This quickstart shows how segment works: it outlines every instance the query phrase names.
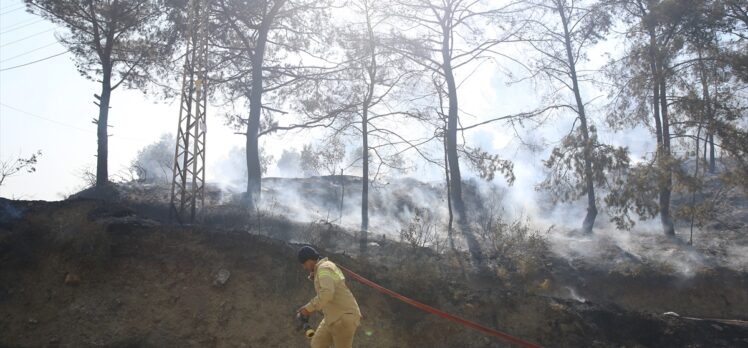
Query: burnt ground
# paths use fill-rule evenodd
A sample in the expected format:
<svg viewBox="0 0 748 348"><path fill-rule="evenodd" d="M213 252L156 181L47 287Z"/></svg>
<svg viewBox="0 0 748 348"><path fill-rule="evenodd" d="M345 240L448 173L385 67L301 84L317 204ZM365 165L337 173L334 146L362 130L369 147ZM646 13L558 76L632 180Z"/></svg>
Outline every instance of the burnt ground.
<svg viewBox="0 0 748 348"><path fill-rule="evenodd" d="M354 238L339 227L324 223L298 224L276 217L248 217L225 210L211 214L201 225L181 226L167 223L162 208L85 200L57 202L22 202L2 200L0 210L0 347L304 347L309 343L295 327L293 312L313 295L313 288L294 259L295 242L312 242L332 259L389 288L420 301L547 347L748 347L748 327L744 321L748 312L746 274L727 269L704 270L685 278L644 265L606 270L549 256L534 272L514 272L514 268L493 274L477 274L464 270L466 259L461 253L440 253L387 240L371 242L367 258L356 256ZM356 338L356 347L505 347L504 343L414 309L363 286L348 281L366 316ZM231 272L225 284L216 281L220 270ZM679 315L662 315L665 310Z"/></svg>

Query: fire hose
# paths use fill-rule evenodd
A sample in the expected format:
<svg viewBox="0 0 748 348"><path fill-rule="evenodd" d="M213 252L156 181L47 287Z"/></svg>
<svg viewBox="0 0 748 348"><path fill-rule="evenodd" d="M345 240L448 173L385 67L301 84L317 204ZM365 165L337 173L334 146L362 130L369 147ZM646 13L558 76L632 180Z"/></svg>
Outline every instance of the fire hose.
<svg viewBox="0 0 748 348"><path fill-rule="evenodd" d="M540 346L502 332L486 327L474 322L451 314L411 299L393 291L383 287L339 265L338 266L346 275L360 283L407 304L426 312L449 320L470 328L495 337L520 347L531 348L540 348Z"/></svg>

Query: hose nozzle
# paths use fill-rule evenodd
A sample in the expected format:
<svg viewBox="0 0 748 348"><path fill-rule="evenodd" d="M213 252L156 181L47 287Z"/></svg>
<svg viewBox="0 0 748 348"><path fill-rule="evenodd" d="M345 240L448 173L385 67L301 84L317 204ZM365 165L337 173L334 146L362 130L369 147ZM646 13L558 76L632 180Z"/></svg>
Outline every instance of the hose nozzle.
<svg viewBox="0 0 748 348"><path fill-rule="evenodd" d="M297 313L296 317L298 324L298 329L302 330L307 338L310 339L314 336L315 332L315 331L311 326L309 323L309 318L305 316L304 317L301 313Z"/></svg>

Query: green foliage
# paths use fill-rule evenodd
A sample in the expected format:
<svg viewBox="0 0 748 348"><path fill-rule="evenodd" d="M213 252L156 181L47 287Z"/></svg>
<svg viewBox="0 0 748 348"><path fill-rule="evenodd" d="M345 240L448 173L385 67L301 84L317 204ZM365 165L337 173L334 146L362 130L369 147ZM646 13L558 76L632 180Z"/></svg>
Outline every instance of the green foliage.
<svg viewBox="0 0 748 348"><path fill-rule="evenodd" d="M625 180L620 180L616 186L612 187L611 192L605 197L605 201L609 208L612 222L620 229L631 229L635 224L632 213L642 218L654 218L660 210L658 199L658 192L667 185L669 175L673 175L675 193L685 194L690 191L684 188L700 184L696 179L688 174L682 158L660 153L661 158L657 158L634 165L625 175ZM686 218L682 214L680 218Z"/></svg>
<svg viewBox="0 0 748 348"><path fill-rule="evenodd" d="M319 116L322 111L331 112L328 108L335 104L328 102L342 94L323 89L319 82L324 80L324 70L319 65L307 63L302 57L326 59L333 41L329 25L331 4L330 0L316 1L259 0L255 1L224 1L212 3L212 13L210 26L212 71L217 89L229 103L249 107L252 93L253 64L260 64L263 70L261 98L263 113L260 123L260 135L268 134L283 129L279 117L290 113L285 109L291 109L299 115ZM225 115L227 124L237 130L244 131L250 121L246 113L230 113ZM260 32L267 36L261 37Z"/></svg>
<svg viewBox="0 0 748 348"><path fill-rule="evenodd" d="M59 37L60 42L74 55L77 68L81 75L91 80L109 83L112 91L122 84L134 88L144 88L151 78L152 69L170 56L176 36L165 20L169 9L161 1L149 0L86 1L82 0L25 0L30 12L38 14L47 19L66 28L68 32Z"/></svg>
<svg viewBox="0 0 748 348"><path fill-rule="evenodd" d="M554 202L570 202L585 196L587 192L587 186L585 180L585 168L584 153L585 141L580 127L574 132L563 138L561 144L554 148L549 158L543 162L548 172L548 177L538 185L537 189L547 191ZM623 175L629 167L629 156L627 148L612 146L598 142L596 127L590 126L589 131L591 152L590 161L592 165L592 177L596 187L603 192L620 185L623 179Z"/></svg>
<svg viewBox="0 0 748 348"><path fill-rule="evenodd" d="M345 147L339 137L330 137L315 150L312 144L305 144L300 155L301 168L306 175L320 175L318 174L335 175L343 166L343 162L346 156Z"/></svg>
<svg viewBox="0 0 748 348"><path fill-rule="evenodd" d="M659 206L657 202L658 184L658 177L662 175L653 161L634 165L628 170L625 180L618 180L604 199L606 206L610 213L611 220L620 229L630 229L635 225L634 214L644 218L654 218L659 210Z"/></svg>
<svg viewBox="0 0 748 348"><path fill-rule="evenodd" d="M527 220L522 217L512 220L507 219L504 214L497 214L493 220L494 222L489 229L479 229L478 233L481 238L485 254L488 258L497 262L496 266L501 273L505 272L507 267L515 274L522 276L529 276L534 274L544 266L543 261L549 253L549 244L546 236L550 230L543 232L532 228Z"/></svg>
<svg viewBox="0 0 748 348"><path fill-rule="evenodd" d="M469 164L477 171L479 176L486 181L492 181L494 178L496 173L501 173L506 179L508 184L512 185L516 178L515 178L513 170L514 166L513 162L503 159L498 154L491 154L479 148L473 148L465 147L464 153Z"/></svg>

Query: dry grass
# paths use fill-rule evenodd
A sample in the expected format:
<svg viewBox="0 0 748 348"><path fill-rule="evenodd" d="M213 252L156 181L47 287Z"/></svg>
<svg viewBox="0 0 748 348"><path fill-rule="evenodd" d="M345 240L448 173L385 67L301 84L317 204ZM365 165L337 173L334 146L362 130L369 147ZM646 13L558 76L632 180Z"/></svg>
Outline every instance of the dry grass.
<svg viewBox="0 0 748 348"><path fill-rule="evenodd" d="M416 209L411 221L401 227L399 235L400 241L415 249L418 248L430 248L438 253L442 252L446 243L445 238L441 237L437 220L430 211L421 209Z"/></svg>
<svg viewBox="0 0 748 348"><path fill-rule="evenodd" d="M490 229L486 230L480 226L475 227L484 246L484 252L486 256L492 263L500 278L507 278L511 274L526 278L535 276L543 269L550 252L547 236L550 231L542 231L534 229L530 226L527 220L520 218L513 220L509 220L502 216L494 216L492 224L488 225Z"/></svg>
<svg viewBox="0 0 748 348"><path fill-rule="evenodd" d="M46 216L46 219L39 219L38 223L41 230L50 232L45 237L55 248L81 262L88 264L97 264L107 262L111 257L112 238L104 225L94 221L100 216L95 216L89 213L96 210L88 211L71 207L66 207Z"/></svg>

